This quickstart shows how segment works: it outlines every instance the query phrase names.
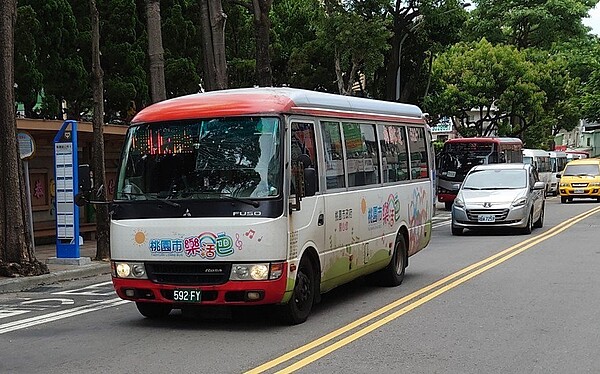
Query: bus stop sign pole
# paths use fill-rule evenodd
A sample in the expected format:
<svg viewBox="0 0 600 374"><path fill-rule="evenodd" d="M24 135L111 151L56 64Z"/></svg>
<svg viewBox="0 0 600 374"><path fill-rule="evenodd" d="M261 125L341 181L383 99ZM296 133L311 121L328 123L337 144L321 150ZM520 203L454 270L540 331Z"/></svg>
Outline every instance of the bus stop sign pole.
<svg viewBox="0 0 600 374"><path fill-rule="evenodd" d="M57 259L80 259L79 227L79 207L75 204L74 198L78 191L78 165L77 122L72 120L68 120L63 123L61 128L54 139L54 160L56 195L56 239Z"/></svg>

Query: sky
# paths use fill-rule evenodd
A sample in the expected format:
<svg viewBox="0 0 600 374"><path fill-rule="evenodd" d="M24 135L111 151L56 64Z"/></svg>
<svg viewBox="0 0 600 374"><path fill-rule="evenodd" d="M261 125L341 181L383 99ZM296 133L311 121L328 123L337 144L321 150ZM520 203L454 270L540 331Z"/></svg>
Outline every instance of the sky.
<svg viewBox="0 0 600 374"><path fill-rule="evenodd" d="M598 3L595 8L591 9L589 13L590 18L585 18L582 20L584 25L588 26L592 28L591 33L600 36L600 3Z"/></svg>

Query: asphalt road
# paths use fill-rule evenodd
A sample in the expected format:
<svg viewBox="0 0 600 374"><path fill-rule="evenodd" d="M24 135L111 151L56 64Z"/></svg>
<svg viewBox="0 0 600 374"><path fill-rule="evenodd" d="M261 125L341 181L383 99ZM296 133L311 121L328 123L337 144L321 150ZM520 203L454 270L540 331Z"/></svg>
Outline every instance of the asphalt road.
<svg viewBox="0 0 600 374"><path fill-rule="evenodd" d="M317 373L600 373L598 320L600 316L600 273L598 269L600 250L600 204L591 201L562 205L558 199L550 197L547 201L545 226L528 236L510 232L470 233L460 237L452 236L443 211L437 218L430 246L411 258L404 284L395 288L373 287L359 280L326 294L307 322L297 326L284 326L275 321L272 310L262 308L233 312L223 309L208 309L188 314L174 313L164 321L145 320L131 303L117 299L107 277L91 278L38 288L27 292L0 295L0 373L262 373L285 372Z"/></svg>

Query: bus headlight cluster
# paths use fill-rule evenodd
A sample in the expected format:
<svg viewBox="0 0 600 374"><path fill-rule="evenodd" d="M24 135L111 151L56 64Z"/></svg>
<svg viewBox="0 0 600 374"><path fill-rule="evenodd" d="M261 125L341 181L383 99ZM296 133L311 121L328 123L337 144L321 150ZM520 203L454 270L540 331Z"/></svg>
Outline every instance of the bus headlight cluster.
<svg viewBox="0 0 600 374"><path fill-rule="evenodd" d="M283 263L258 263L256 264L233 264L230 276L230 280L239 281L243 281L248 280L252 281L261 280L274 280L280 278L283 273Z"/></svg>
<svg viewBox="0 0 600 374"><path fill-rule="evenodd" d="M148 279L146 274L145 267L143 263L133 262L129 262L111 261L112 272L114 277L122 278L137 279Z"/></svg>

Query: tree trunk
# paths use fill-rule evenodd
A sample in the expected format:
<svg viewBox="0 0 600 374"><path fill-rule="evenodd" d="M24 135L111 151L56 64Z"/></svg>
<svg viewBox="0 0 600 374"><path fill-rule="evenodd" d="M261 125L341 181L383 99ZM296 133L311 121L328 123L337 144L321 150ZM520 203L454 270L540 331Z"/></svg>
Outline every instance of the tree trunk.
<svg viewBox="0 0 600 374"><path fill-rule="evenodd" d="M166 100L166 89L164 73L164 52L162 44L161 24L160 5L160 0L146 0L148 41L148 49L150 64L150 79L151 99L153 103Z"/></svg>
<svg viewBox="0 0 600 374"><path fill-rule="evenodd" d="M269 14L272 4L272 0L252 0L253 5L256 49L256 72L257 82L259 86L267 87L272 86L272 79L271 60L269 51L270 41L270 23Z"/></svg>
<svg viewBox="0 0 600 374"><path fill-rule="evenodd" d="M95 0L90 0L90 6L92 33L92 68L93 108L93 153L94 191L98 191L93 198L104 203L106 200L104 144L103 129L104 97L103 96L103 71L101 67L100 56L100 47L99 16ZM104 204L98 204L96 207L96 229L97 243L96 260L107 260L110 256L110 248L109 231L110 227L108 210L108 206Z"/></svg>
<svg viewBox="0 0 600 374"><path fill-rule="evenodd" d="M15 107L14 84L14 27L16 19L16 0L2 0L0 4L0 92L5 93L0 103L0 179L1 183L0 196L0 275L4 276L27 275L37 275L49 272L47 266L36 260L33 248L33 239L27 228L28 217L23 170L18 152Z"/></svg>
<svg viewBox="0 0 600 374"><path fill-rule="evenodd" d="M204 54L204 76L205 90L209 91L214 90L226 89L228 85L227 70L225 51L225 25L227 17L222 8L221 0L200 0L201 14L202 41Z"/></svg>

